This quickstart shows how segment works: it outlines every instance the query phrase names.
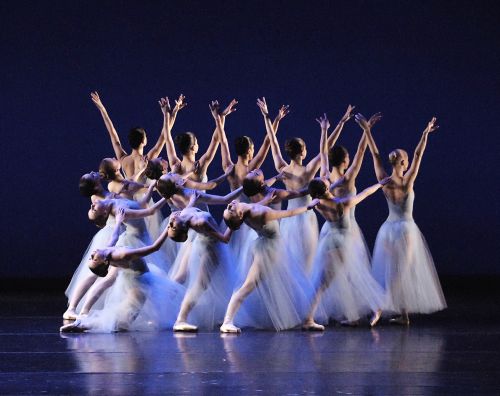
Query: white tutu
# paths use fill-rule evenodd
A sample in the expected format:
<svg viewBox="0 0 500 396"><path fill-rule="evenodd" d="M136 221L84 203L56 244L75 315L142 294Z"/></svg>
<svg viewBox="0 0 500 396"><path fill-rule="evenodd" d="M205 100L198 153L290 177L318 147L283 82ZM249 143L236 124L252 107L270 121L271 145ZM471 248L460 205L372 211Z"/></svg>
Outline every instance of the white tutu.
<svg viewBox="0 0 500 396"><path fill-rule="evenodd" d="M322 229L318 249L314 260L312 278L314 286L317 290L325 280L330 278L330 284L322 294L320 308L316 316L318 321L326 323L330 317L339 321L343 320L354 321L358 320L364 316L384 307L384 291L371 275L367 252L359 228L351 226L349 216L344 216L337 222L325 222Z"/></svg>
<svg viewBox="0 0 500 396"><path fill-rule="evenodd" d="M288 248L290 255L295 258L301 265L306 274L310 273L314 256L318 242L318 223L316 215L312 209L302 214L295 216L281 219L280 224L280 230L281 236ZM303 197L289 200L287 209L293 209L308 205L311 201L311 197L308 195Z"/></svg>
<svg viewBox="0 0 500 396"><path fill-rule="evenodd" d="M188 261L188 278L186 282L187 288L187 293L193 292L197 286L202 285L203 289L197 299L193 308L189 314L187 320L197 326L201 328L210 330L222 324L226 307L227 307L234 285L234 277L235 269L229 260L228 247L215 239L201 234L197 234L192 243ZM182 251L178 254L181 255Z"/></svg>
<svg viewBox="0 0 500 396"><path fill-rule="evenodd" d="M309 306L312 289L303 271L303 267L289 255L279 232L279 224L276 220L266 224L263 229L258 231L258 238L253 241L249 249L247 257L242 257L242 276L237 285L242 285L252 265L257 266L260 274L255 290L245 299L235 317L235 324L242 327L252 327L266 329L284 330L292 328L302 323Z"/></svg>
<svg viewBox="0 0 500 396"><path fill-rule="evenodd" d="M388 200L389 216L378 232L373 255L373 275L386 290L387 304L390 310L399 313L404 310L408 313L430 313L446 308L446 303L435 268L432 258L424 238L412 217L414 193L410 192L402 204L396 205Z"/></svg>
<svg viewBox="0 0 500 396"><path fill-rule="evenodd" d="M164 221L163 216L161 210L156 210L153 214L144 218L148 232L152 240L156 240L159 236L161 234L163 222ZM152 206L156 203L151 199L148 204L148 207Z"/></svg>
<svg viewBox="0 0 500 396"><path fill-rule="evenodd" d="M152 331L171 328L176 318L185 290L182 286L168 279L165 273L154 266L150 266L150 271L142 274L129 269L121 269L114 285L106 297L103 309L93 309L88 316L80 317L82 325L91 332L110 332L127 330L134 331Z"/></svg>
<svg viewBox="0 0 500 396"><path fill-rule="evenodd" d="M108 247L115 225L115 220L114 216L110 215L107 220L106 225L96 233L86 250L79 265L74 273L65 293L69 301L71 301L79 285L87 279L89 278L93 278L97 279L97 276L91 272L88 266L91 254L97 249L103 249ZM85 299L82 297L76 308L78 312L81 308ZM121 230L125 230L123 226Z"/></svg>

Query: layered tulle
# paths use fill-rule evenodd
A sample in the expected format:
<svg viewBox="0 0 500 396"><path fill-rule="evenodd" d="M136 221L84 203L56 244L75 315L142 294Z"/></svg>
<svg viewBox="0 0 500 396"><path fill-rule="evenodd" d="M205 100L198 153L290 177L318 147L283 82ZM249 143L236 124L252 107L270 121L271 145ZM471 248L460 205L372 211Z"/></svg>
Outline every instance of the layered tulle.
<svg viewBox="0 0 500 396"><path fill-rule="evenodd" d="M322 228L321 235L313 266L312 280L316 290L326 286L322 295L320 307L316 316L317 321L326 323L330 317L339 321L355 321L370 313L384 308L384 293L382 288L372 276L370 269L367 250L358 227L353 227L352 222L348 217L336 222L326 222Z"/></svg>
<svg viewBox="0 0 500 396"><path fill-rule="evenodd" d="M194 305L186 320L203 329L211 330L220 325L223 321L225 310L229 301L234 285L235 266L230 261L227 246L213 238L198 233L192 242L187 263L187 278L185 283L187 287L186 298L190 298ZM182 249L178 256L182 257Z"/></svg>
<svg viewBox="0 0 500 396"><path fill-rule="evenodd" d="M282 219L280 223L280 229L281 235L286 244L290 254L301 264L305 272L309 274L311 270L313 258L315 253L318 242L318 221L315 213L311 210L299 215ZM308 205L311 201L311 198L308 194L307 196L289 200L287 209L292 209Z"/></svg>
<svg viewBox="0 0 500 396"><path fill-rule="evenodd" d="M97 249L103 249L108 246L115 227L115 220L114 216L110 215L105 226L97 232L91 241L84 254L79 265L74 273L65 293L69 301L72 301L82 282L87 282L92 279L97 279L97 276L91 272L88 266L91 254ZM79 302L76 308L78 313L84 302L84 297ZM122 227L122 232L126 228Z"/></svg>
<svg viewBox="0 0 500 396"><path fill-rule="evenodd" d="M121 269L116 281L105 299L103 309L93 309L87 316L80 317L81 326L92 332L141 331L153 331L171 328L174 322L185 291L184 287L170 280L163 271L154 266L150 266L150 270L142 274L128 269Z"/></svg>
<svg viewBox="0 0 500 396"><path fill-rule="evenodd" d="M240 279L238 283L238 288L242 285L250 270L259 272L256 287L245 300L235 317L234 321L237 326L281 330L293 328L300 324L304 318L309 305L312 290L311 286L304 273L301 263L297 262L287 251L284 241L280 236L278 221L272 221L264 226L262 230L258 231L258 237L250 245L247 256L242 258L241 264Z"/></svg>
<svg viewBox="0 0 500 396"><path fill-rule="evenodd" d="M374 276L386 290L387 305L391 311L398 312L405 311L409 313L430 313L446 308L446 303L436 271L433 260L424 238L412 217L414 194L409 192L407 199L398 205L388 200L389 210L389 217L379 230L375 245L372 266Z"/></svg>

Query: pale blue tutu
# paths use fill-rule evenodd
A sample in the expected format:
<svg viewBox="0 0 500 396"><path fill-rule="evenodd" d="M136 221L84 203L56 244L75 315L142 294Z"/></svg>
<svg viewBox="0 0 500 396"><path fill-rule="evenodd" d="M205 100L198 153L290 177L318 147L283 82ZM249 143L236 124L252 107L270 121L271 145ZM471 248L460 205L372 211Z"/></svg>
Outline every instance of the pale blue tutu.
<svg viewBox="0 0 500 396"><path fill-rule="evenodd" d="M339 221L335 222L326 221L322 229L319 243L313 266L312 281L317 290L324 281L329 279L330 283L322 295L320 307L316 315L317 321L325 323L330 318L340 321L344 320L355 321L366 315L385 308L384 303L384 293L382 288L372 276L370 269L366 247L362 242L359 228L352 226L350 216L343 216Z"/></svg>
<svg viewBox="0 0 500 396"><path fill-rule="evenodd" d="M306 314L312 293L312 288L303 271L302 265L295 261L288 253L279 232L279 224L276 220L266 224L258 233L258 238L253 241L249 249L247 257L243 257L241 263L242 267L238 287L242 285L252 265L257 266L260 275L255 288L249 296L245 299L235 317L235 325L243 327L252 327L262 329L284 330L293 328L301 324Z"/></svg>
<svg viewBox="0 0 500 396"><path fill-rule="evenodd" d="M165 273L154 266L150 266L150 270L142 274L129 269L121 269L116 281L105 299L103 309L93 309L88 316L80 317L81 326L86 328L91 332L105 333L119 331L156 331L171 328L175 321L185 290L182 286L168 279Z"/></svg>
<svg viewBox="0 0 500 396"><path fill-rule="evenodd" d="M306 274L310 273L314 256L318 242L318 223L316 215L312 209L302 214L295 216L281 219L280 224L280 228L281 236L291 256L295 258L301 265ZM303 197L289 200L287 209L293 209L308 205L311 201L311 197L308 195Z"/></svg>
<svg viewBox="0 0 500 396"><path fill-rule="evenodd" d="M375 245L372 264L374 276L386 290L386 303L389 310L398 313L405 311L409 313L431 313L446 308L446 303L432 257L430 253L424 238L412 217L414 193L410 191L405 201L398 205L388 200L389 216L379 230Z"/></svg>

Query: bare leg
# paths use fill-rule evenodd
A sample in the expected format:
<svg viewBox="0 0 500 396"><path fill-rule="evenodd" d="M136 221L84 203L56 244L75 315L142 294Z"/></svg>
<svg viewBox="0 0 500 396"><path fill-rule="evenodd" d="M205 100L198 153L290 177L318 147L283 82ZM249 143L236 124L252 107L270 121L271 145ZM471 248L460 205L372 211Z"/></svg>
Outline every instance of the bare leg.
<svg viewBox="0 0 500 396"><path fill-rule="evenodd" d="M185 283L189 273L188 271L189 255L185 254L181 256L181 261L177 270L172 276L172 280L178 283L183 284Z"/></svg>
<svg viewBox="0 0 500 396"><path fill-rule="evenodd" d="M334 265L335 260L339 260L337 257L342 257L340 253L340 249L336 249L334 253L329 254L325 261L326 264L320 279L320 284L316 291L312 301L310 309L308 315L307 315L302 327L304 330L315 331L324 331L325 327L319 324L314 321L314 316L318 308L322 295L328 288L333 280L335 276Z"/></svg>
<svg viewBox="0 0 500 396"><path fill-rule="evenodd" d="M254 261L251 266L243 285L238 290L234 292L231 298L225 315L224 322L220 329L221 332L228 333L240 332L241 330L233 324L234 318L243 301L255 288L260 276L259 264Z"/></svg>
<svg viewBox="0 0 500 396"><path fill-rule="evenodd" d="M211 279L210 273L206 263L202 262L200 265L200 269L198 274L196 274L196 278L192 287L187 292L182 302L176 322L173 327L174 331L197 331L197 326L187 323L187 318L190 312L195 305L202 293L207 289ZM208 261L208 256L206 259L202 258L202 260Z"/></svg>
<svg viewBox="0 0 500 396"><path fill-rule="evenodd" d="M109 267L108 275L104 278L98 279L89 291L84 305L81 310L80 315L87 315L90 310L95 303L105 290L107 290L115 281L118 275L118 268L113 266L114 267Z"/></svg>
<svg viewBox="0 0 500 396"><path fill-rule="evenodd" d="M97 275L90 274L78 284L72 296L68 303L68 307L66 311L63 315L64 319L74 320L77 316L76 312L76 308L83 297L88 290L94 283L98 279Z"/></svg>

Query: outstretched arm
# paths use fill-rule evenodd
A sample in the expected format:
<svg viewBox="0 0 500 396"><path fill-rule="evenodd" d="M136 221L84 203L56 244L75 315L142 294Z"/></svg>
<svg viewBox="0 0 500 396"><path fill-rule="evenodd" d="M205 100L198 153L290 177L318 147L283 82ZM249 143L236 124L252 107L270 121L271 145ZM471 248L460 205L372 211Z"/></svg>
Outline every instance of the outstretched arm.
<svg viewBox="0 0 500 396"><path fill-rule="evenodd" d="M205 223L205 232L212 237L223 243L229 243L233 230L228 227L223 234L218 229L214 228L209 222Z"/></svg>
<svg viewBox="0 0 500 396"><path fill-rule="evenodd" d="M146 192L141 199L137 200L137 201L141 207L146 207L151 198L156 185L156 183L151 183L148 187L147 191Z"/></svg>
<svg viewBox="0 0 500 396"><path fill-rule="evenodd" d="M124 208L120 208L119 207L118 212L115 216L115 225L110 239L108 243L108 247L114 247L116 244L118 240L121 233L123 220L124 220L125 212Z"/></svg>
<svg viewBox="0 0 500 396"><path fill-rule="evenodd" d="M243 187L239 187L239 188L224 196L220 196L216 195L208 194L201 192L198 198L197 197L197 202L201 203L205 203L211 205L224 205L229 203L233 200L237 198L243 192Z"/></svg>
<svg viewBox="0 0 500 396"><path fill-rule="evenodd" d="M412 188L420 167L421 162L426 146L429 133L434 131L440 127L436 123L436 117L433 117L423 132L422 136L415 150L413 160L409 169L405 176L407 186Z"/></svg>
<svg viewBox="0 0 500 396"><path fill-rule="evenodd" d="M367 140L368 145L372 154L373 161L376 177L380 181L388 176L384 168L382 160L378 149L371 133L371 125L362 114L358 113L355 117L355 119L358 124L363 130Z"/></svg>
<svg viewBox="0 0 500 396"><path fill-rule="evenodd" d="M232 165L227 168L225 173L218 177L214 179L210 180L206 182L197 182L190 179L184 177L183 185L188 188L192 189L201 190L211 190L215 188L226 180L228 176L232 173L234 169L234 165Z"/></svg>
<svg viewBox="0 0 500 396"><path fill-rule="evenodd" d="M169 227L165 227L165 228L156 240L150 245L138 248L132 249L128 248L118 249L112 253L111 260L129 260L138 258L146 256L156 251L158 251L166 239L168 234Z"/></svg>
<svg viewBox="0 0 500 396"><path fill-rule="evenodd" d="M390 182L391 178L390 177L386 177L378 183L374 185L367 188L355 196L351 197L336 199L338 203L343 203L345 207L352 207L356 205L362 201L366 198L374 193L385 185Z"/></svg>
<svg viewBox="0 0 500 396"><path fill-rule="evenodd" d="M286 161L283 159L277 139L270 119L266 101L265 102L265 98L257 99L257 104L264 118L266 129L267 136L269 139L270 144L274 162L276 170L279 172L287 165ZM286 107L287 112L289 107Z"/></svg>
<svg viewBox="0 0 500 396"><path fill-rule="evenodd" d="M172 111L168 97L161 98L159 102L164 118L162 132L165 141L168 160L172 169L181 162L176 153L175 149L175 145L171 135L171 131L176 118L177 112L186 106L185 97L181 94L176 101L176 105Z"/></svg>
<svg viewBox="0 0 500 396"><path fill-rule="evenodd" d="M109 134L116 158L120 160L127 155L121 144L118 134L99 96L98 92L91 92L91 98L94 103L100 112L105 124L107 130Z"/></svg>
<svg viewBox="0 0 500 396"><path fill-rule="evenodd" d="M266 222L268 222L273 220L277 220L283 218L295 216L304 213L308 210L312 209L319 203L319 199L314 199L309 205L292 209L286 210L276 210L269 208L265 209L264 218Z"/></svg>
<svg viewBox="0 0 500 396"><path fill-rule="evenodd" d="M266 132L266 136L259 150L252 160L250 161L249 166L249 171L260 168L266 157L270 147L270 142L269 138ZM289 106L282 105L274 121L273 120L272 129L275 136L277 133L280 121L289 113Z"/></svg>
<svg viewBox="0 0 500 396"><path fill-rule="evenodd" d="M153 214L162 207L166 204L167 201L164 197L157 202L149 207L144 209L125 209L125 220L143 218L149 216Z"/></svg>

